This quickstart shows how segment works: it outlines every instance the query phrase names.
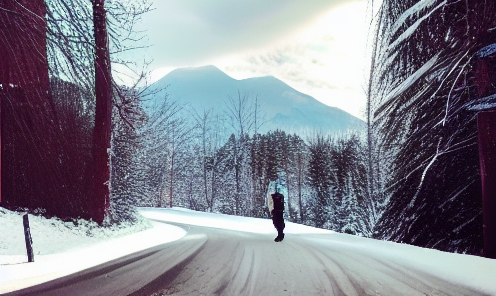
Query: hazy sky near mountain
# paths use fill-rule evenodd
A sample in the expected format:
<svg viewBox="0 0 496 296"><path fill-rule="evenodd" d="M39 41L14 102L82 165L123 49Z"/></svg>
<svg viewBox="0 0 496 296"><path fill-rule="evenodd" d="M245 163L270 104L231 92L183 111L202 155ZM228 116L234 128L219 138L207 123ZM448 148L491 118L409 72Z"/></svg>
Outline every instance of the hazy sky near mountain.
<svg viewBox="0 0 496 296"><path fill-rule="evenodd" d="M146 15L140 27L148 30L147 43L152 46L146 49L146 58L154 60L149 68L153 71L150 80L154 82L175 68L215 65L233 78L240 79L258 76L271 75L285 82L297 90L310 95L326 104L338 107L356 116L363 118L365 99L364 89L367 65L365 52L368 29L366 0L208 0L154 0L154 10Z"/></svg>

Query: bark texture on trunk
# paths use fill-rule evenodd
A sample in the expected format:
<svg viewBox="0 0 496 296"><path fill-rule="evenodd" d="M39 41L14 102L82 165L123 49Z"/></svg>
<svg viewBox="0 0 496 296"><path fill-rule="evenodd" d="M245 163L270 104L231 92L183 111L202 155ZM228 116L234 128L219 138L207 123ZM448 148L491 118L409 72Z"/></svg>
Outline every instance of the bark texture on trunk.
<svg viewBox="0 0 496 296"><path fill-rule="evenodd" d="M46 8L44 0L1 0L0 5L0 64L1 144L1 205L12 208L23 207L32 208L43 208L51 215L63 216L71 201L63 192L64 176L58 166L60 152L59 137L60 128L50 90L49 74L47 56L47 35Z"/></svg>
<svg viewBox="0 0 496 296"><path fill-rule="evenodd" d="M104 6L104 0L93 0L93 13L95 48L95 87L96 99L95 122L92 152L93 164L91 178L91 194L89 204L91 218L98 223L102 223L109 205L110 197L110 179L109 154L111 134L111 83L110 64L106 23L106 12Z"/></svg>
<svg viewBox="0 0 496 296"><path fill-rule="evenodd" d="M483 205L483 224L484 246L484 256L490 258L496 259L496 111L483 111L478 114L477 122L478 124L478 135L481 177Z"/></svg>
<svg viewBox="0 0 496 296"><path fill-rule="evenodd" d="M484 256L490 258L496 259L496 110L482 111L477 115L478 137L480 167L482 191L484 251ZM494 56L482 57L478 58L476 67L475 78L477 85L477 90L479 98L483 98L492 95L496 92L496 61ZM493 40L490 36L488 39Z"/></svg>

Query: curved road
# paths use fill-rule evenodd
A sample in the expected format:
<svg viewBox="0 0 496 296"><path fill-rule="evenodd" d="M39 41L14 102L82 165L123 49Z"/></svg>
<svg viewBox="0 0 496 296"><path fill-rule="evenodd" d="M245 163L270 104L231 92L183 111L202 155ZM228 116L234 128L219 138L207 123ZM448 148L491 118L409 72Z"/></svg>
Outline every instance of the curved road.
<svg viewBox="0 0 496 296"><path fill-rule="evenodd" d="M331 237L317 234L307 235L289 234L282 243L274 243L272 235L234 231L221 229L175 224L187 230L187 235L180 240L154 247L95 267L84 271L42 284L7 294L12 295L149 295L303 295L483 295L467 288L457 286L418 271L412 270L390 261L380 261L336 241L330 244Z"/></svg>

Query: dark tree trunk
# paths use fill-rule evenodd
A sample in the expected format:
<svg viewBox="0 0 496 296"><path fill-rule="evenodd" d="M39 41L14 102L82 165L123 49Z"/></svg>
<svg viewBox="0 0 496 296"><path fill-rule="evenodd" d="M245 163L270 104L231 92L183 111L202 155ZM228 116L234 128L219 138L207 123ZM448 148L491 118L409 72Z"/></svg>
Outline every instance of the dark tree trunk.
<svg viewBox="0 0 496 296"><path fill-rule="evenodd" d="M64 193L63 185L64 181L59 166L60 145L58 145L59 128L53 101L51 97L48 70L46 38L47 29L45 1L41 0L2 0L0 6L0 82L2 86L0 90L2 130L1 135L1 169L3 178L1 191L2 205L9 207L45 208L48 214L68 217L71 202Z"/></svg>
<svg viewBox="0 0 496 296"><path fill-rule="evenodd" d="M93 13L95 48L95 87L96 99L95 124L93 138L92 156L93 160L90 198L88 206L91 218L98 223L102 223L109 205L109 191L110 183L109 156L111 129L111 83L110 64L106 23L106 12L104 8L104 0L93 0Z"/></svg>
<svg viewBox="0 0 496 296"><path fill-rule="evenodd" d="M2 149L2 115L1 117L2 111L2 103L3 99L2 94L2 89L0 86L0 205L2 204L1 187L2 189L1 177L2 165L1 167ZM0 51L0 56L3 56L1 52ZM1 81L0 83L1 85Z"/></svg>
<svg viewBox="0 0 496 296"><path fill-rule="evenodd" d="M483 208L483 224L484 246L484 256L490 258L496 259L496 111L483 111L478 114L477 122L478 124L478 139L479 145L480 167L481 172Z"/></svg>
<svg viewBox="0 0 496 296"><path fill-rule="evenodd" d="M477 117L479 154L482 191L484 251L483 252L485 257L496 259L496 110L480 112ZM475 77L478 95L480 99L496 94L496 88L493 83L496 81L496 61L494 54L490 57L479 57L476 68ZM494 38L487 38L489 44Z"/></svg>

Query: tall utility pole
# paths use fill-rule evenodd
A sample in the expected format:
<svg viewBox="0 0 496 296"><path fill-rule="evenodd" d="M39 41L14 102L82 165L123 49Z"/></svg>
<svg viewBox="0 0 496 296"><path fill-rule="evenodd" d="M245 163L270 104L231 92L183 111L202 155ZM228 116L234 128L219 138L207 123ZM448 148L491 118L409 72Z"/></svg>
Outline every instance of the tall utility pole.
<svg viewBox="0 0 496 296"><path fill-rule="evenodd" d="M104 0L92 0L95 44L95 87L96 99L95 122L92 151L91 185L89 201L89 211L91 218L98 223L102 223L109 205L110 193L110 169L109 156L111 133L111 78L107 31L106 26L106 12L104 6Z"/></svg>
<svg viewBox="0 0 496 296"><path fill-rule="evenodd" d="M482 189L483 219L484 253L485 257L496 259L496 109L480 111L477 116L479 153ZM489 46L479 53L475 75L478 93L479 98L483 101L488 98L496 95L496 49L493 49Z"/></svg>

